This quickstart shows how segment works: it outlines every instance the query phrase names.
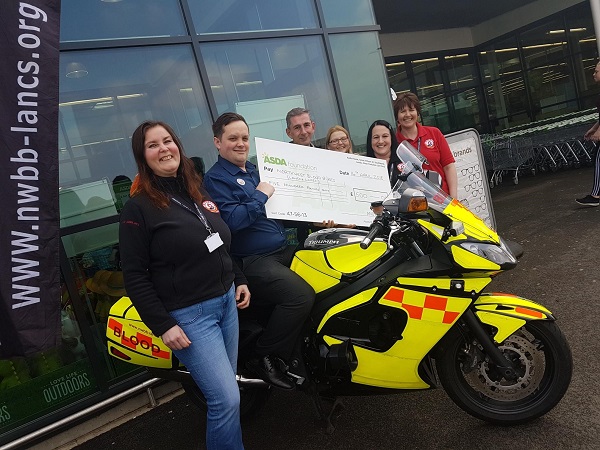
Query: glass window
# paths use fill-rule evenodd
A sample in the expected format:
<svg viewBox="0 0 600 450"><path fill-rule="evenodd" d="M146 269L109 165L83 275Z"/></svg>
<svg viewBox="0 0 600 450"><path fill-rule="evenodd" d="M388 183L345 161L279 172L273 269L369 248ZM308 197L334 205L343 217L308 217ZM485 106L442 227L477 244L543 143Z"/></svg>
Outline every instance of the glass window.
<svg viewBox="0 0 600 450"><path fill-rule="evenodd" d="M484 93L487 99L489 119L492 127L496 131L525 123L530 121L523 77L520 75L513 75L488 84L484 86Z"/></svg>
<svg viewBox="0 0 600 450"><path fill-rule="evenodd" d="M317 27L315 7L313 1L307 0L227 0L223 1L205 0L188 1L197 34L222 33L274 30L304 29Z"/></svg>
<svg viewBox="0 0 600 450"><path fill-rule="evenodd" d="M309 109L316 124L315 144L320 145L330 126L340 122L330 74L328 69L322 41L317 36L308 37L283 38L263 40L222 42L202 45L201 49L214 97L217 104L218 112L235 111L243 115L250 126L252 136L287 141L285 117L288 111L294 107L304 107ZM255 155L252 140L251 155Z"/></svg>
<svg viewBox="0 0 600 450"><path fill-rule="evenodd" d="M169 36L182 36L187 34L179 2L178 0L129 0L125 1L111 0L99 0L82 2L82 0L61 0L61 11L60 38L61 42L104 39Z"/></svg>
<svg viewBox="0 0 600 450"><path fill-rule="evenodd" d="M463 54L449 55L444 57L444 67L449 80L449 84L452 91L457 90L463 90L473 86L476 84L477 74L474 55L463 53Z"/></svg>
<svg viewBox="0 0 600 450"><path fill-rule="evenodd" d="M344 27L349 26L372 25L376 24L371 0L321 0L321 4L323 12L325 23L327 27Z"/></svg>
<svg viewBox="0 0 600 450"><path fill-rule="evenodd" d="M366 140L368 129L372 122L378 119L384 119L394 124L390 91L379 46L378 36L376 32L330 35L332 52L341 91L341 95L348 122L348 129L351 134L355 153L366 151Z"/></svg>
<svg viewBox="0 0 600 450"><path fill-rule="evenodd" d="M56 347L24 357L16 357L8 359L0 359L0 434L2 434L88 396L99 390L88 356L89 353L100 351L95 348L87 350L83 342L81 329L75 317L74 304L78 299L71 298L61 278L61 297L60 301L61 335L60 344Z"/></svg>
<svg viewBox="0 0 600 450"><path fill-rule="evenodd" d="M60 185L65 187L106 179L111 181L120 174L132 179L137 171L130 147L130 136L139 123L146 119L162 120L170 124L181 138L188 156L202 156L208 165L216 160L216 153L213 149L211 128L212 120L209 114L196 66L189 46L171 46L61 53L60 72L60 173ZM73 66L81 67L84 72L73 75Z"/></svg>
<svg viewBox="0 0 600 450"><path fill-rule="evenodd" d="M482 130L482 126L480 116L480 105L483 101L476 88L471 88L461 92L453 94L451 98L455 119L455 130L461 130L469 128L474 128L481 132ZM450 132L452 130L447 130L446 133Z"/></svg>
<svg viewBox="0 0 600 450"><path fill-rule="evenodd" d="M512 37L486 47L481 50L478 55L480 68L484 82L495 80L504 75L513 75L521 72L522 69L517 46L516 38Z"/></svg>
<svg viewBox="0 0 600 450"><path fill-rule="evenodd" d="M567 44L565 27L562 19L550 21L532 29L524 31L520 36L520 40L523 50L526 68L546 65L553 61L563 60L567 52Z"/></svg>
<svg viewBox="0 0 600 450"><path fill-rule="evenodd" d="M595 104L596 97L600 92L600 85L592 80L592 73L598 60L598 52L594 27L590 8L590 4L586 2L575 7L569 10L567 14L568 34L567 33L570 51L573 55L574 65L574 72L580 92L579 98L582 100L584 107L593 107Z"/></svg>
<svg viewBox="0 0 600 450"><path fill-rule="evenodd" d="M434 126L440 129L445 134L453 130L453 126L451 118L450 109L448 105L449 100L444 92L431 95L419 95L419 99L421 104L421 121L423 125Z"/></svg>
<svg viewBox="0 0 600 450"><path fill-rule="evenodd" d="M556 63L534 68L526 72L528 80L532 104L534 120L542 119L555 116L558 109L563 109L563 106L556 106L566 101L576 99L577 95L571 71L566 62L562 61Z"/></svg>
<svg viewBox="0 0 600 450"><path fill-rule="evenodd" d="M404 62L392 62L386 64L386 68L389 82L392 89L398 94L405 92L411 91L411 81L408 75L407 70L407 64Z"/></svg>
<svg viewBox="0 0 600 450"><path fill-rule="evenodd" d="M449 108L444 89L442 74L439 58L433 57L411 61L418 95L421 105L421 118L424 125L433 126L438 127L445 134L452 128Z"/></svg>
<svg viewBox="0 0 600 450"><path fill-rule="evenodd" d="M443 93L444 89L442 75L439 60L437 57L415 60L412 61L412 66L418 95L420 99L427 97L431 97L437 94Z"/></svg>

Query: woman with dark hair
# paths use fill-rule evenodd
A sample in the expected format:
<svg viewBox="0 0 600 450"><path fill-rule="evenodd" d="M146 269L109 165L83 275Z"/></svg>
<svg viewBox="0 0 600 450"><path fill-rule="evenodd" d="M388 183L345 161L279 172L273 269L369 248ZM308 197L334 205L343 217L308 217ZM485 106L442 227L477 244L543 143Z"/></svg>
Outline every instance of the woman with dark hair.
<svg viewBox="0 0 600 450"><path fill-rule="evenodd" d="M398 125L396 135L398 142L408 141L414 147L427 159L428 164L424 164L424 168L437 172L442 178L442 189L452 197L457 198L458 179L455 164L455 160L444 136L438 128L421 125L418 121L421 111L420 101L416 95L410 92L406 92L398 95L393 105L394 113Z"/></svg>
<svg viewBox="0 0 600 450"><path fill-rule="evenodd" d="M398 174L397 164L400 162L395 154L398 144L394 131L390 123L384 120L376 120L371 125L368 131L366 147L366 156L373 157L385 160L387 164L390 182L394 185Z"/></svg>
<svg viewBox="0 0 600 450"><path fill-rule="evenodd" d="M216 206L205 190L191 160L185 157L181 142L171 127L163 122L145 121L132 134L132 148L138 171L138 185L121 212L119 234L121 260L126 291L145 324L167 345L190 372L207 400L206 449L243 449L239 412L239 391L236 380L237 349L239 333L236 306L241 309L248 306L250 297L245 277L235 265L229 253L231 235Z"/></svg>

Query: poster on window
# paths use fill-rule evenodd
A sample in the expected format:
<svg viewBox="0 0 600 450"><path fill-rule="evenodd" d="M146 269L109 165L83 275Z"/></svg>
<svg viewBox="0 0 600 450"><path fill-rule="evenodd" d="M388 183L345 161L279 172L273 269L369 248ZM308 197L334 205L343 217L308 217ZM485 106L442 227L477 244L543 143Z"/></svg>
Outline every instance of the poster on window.
<svg viewBox="0 0 600 450"><path fill-rule="evenodd" d="M0 67L0 190L0 209L2 216L0 224L0 359L21 355L28 355L57 346L60 341L59 211L58 206L58 81L60 0L0 1L0 51L3 61Z"/></svg>

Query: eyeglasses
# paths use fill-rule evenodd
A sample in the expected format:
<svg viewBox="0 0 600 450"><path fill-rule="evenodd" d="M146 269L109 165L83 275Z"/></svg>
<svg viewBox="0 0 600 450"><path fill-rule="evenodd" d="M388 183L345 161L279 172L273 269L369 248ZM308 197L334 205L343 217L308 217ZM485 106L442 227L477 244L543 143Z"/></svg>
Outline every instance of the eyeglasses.
<svg viewBox="0 0 600 450"><path fill-rule="evenodd" d="M479 169L479 164L475 164L474 166L471 166L467 168L462 169L461 171L461 175L465 176L468 174L473 174L475 170L476 173L478 173Z"/></svg>
<svg viewBox="0 0 600 450"><path fill-rule="evenodd" d="M348 137L341 137L343 138L339 138L331 140L327 143L334 145L337 145L341 143L344 143L348 141Z"/></svg>
<svg viewBox="0 0 600 450"><path fill-rule="evenodd" d="M474 180L473 182L464 186L465 191L468 192L471 190L475 191L478 188L482 186L482 180ZM481 192L483 193L483 188L481 188ZM477 194L472 194L475 195Z"/></svg>

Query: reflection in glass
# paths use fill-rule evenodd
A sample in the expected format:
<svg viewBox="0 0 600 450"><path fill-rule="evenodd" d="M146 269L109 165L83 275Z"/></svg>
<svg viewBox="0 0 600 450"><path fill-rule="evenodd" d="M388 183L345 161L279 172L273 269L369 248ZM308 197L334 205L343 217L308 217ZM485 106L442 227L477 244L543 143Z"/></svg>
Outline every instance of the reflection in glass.
<svg viewBox="0 0 600 450"><path fill-rule="evenodd" d="M572 75L569 67L566 62L561 62L556 63L534 68L526 72L532 103L534 120L539 120L557 115L558 110L562 113L566 112L564 103L569 100L576 100L577 97Z"/></svg>
<svg viewBox="0 0 600 450"><path fill-rule="evenodd" d="M309 109L317 127L314 137L316 145L320 145L329 127L339 122L339 118L330 73L326 66L326 58L321 40L313 36L303 37L211 43L202 45L201 50L219 114L228 111L239 111L250 124L251 135L278 140L289 140L285 133L285 114L294 107L304 107ZM207 170L213 163L206 163Z"/></svg>
<svg viewBox="0 0 600 450"><path fill-rule="evenodd" d="M487 101L489 118L492 129L497 131L528 122L531 120L526 97L524 81L522 76L513 76L509 77L505 77L500 80L484 85L484 92Z"/></svg>
<svg viewBox="0 0 600 450"><path fill-rule="evenodd" d="M378 37L376 32L330 35L332 52L341 91L341 95L348 120L348 129L354 144L354 153L362 153L366 144L368 128L374 120L384 119L394 124L391 97L380 51Z"/></svg>
<svg viewBox="0 0 600 450"><path fill-rule="evenodd" d="M410 79L407 73L407 64L404 62L394 62L386 64L386 68L388 76L388 80L392 89L398 94L410 91L411 87Z"/></svg>
<svg viewBox="0 0 600 450"><path fill-rule="evenodd" d="M522 46L525 59L525 66L528 68L550 64L559 60L564 60L567 50L566 33L562 19L556 20L548 21L539 26L526 31L520 34L520 41Z"/></svg>
<svg viewBox="0 0 600 450"><path fill-rule="evenodd" d="M300 29L313 28L317 26L314 2L307 0L227 0L223 1L205 0L188 1L194 22L196 34L223 33L271 30Z"/></svg>
<svg viewBox="0 0 600 450"><path fill-rule="evenodd" d="M329 27L344 27L349 26L372 25L376 23L371 0L321 0L322 8L326 26Z"/></svg>
<svg viewBox="0 0 600 450"><path fill-rule="evenodd" d="M190 46L173 46L134 48L61 53L61 69L73 61L79 61L87 67L88 76L81 78L62 78L60 85L60 124L59 143L60 167L59 171L60 183L63 187L87 183L103 179L111 180L120 175L133 179L137 170L130 147L130 135L140 122L147 119L162 120L172 125L182 139L188 156L202 156L209 165L216 161L216 152L212 151L212 124Z"/></svg>
<svg viewBox="0 0 600 450"><path fill-rule="evenodd" d="M453 128L460 130L470 128L474 128L481 132L482 126L480 116L480 104L483 104L483 100L480 96L475 88L471 88L464 91L453 94L451 98L454 111L455 125Z"/></svg>
<svg viewBox="0 0 600 450"><path fill-rule="evenodd" d="M477 74L476 67L473 54L460 53L462 54L450 55L444 57L444 67L449 80L450 90L462 90L473 86L476 84Z"/></svg>
<svg viewBox="0 0 600 450"><path fill-rule="evenodd" d="M483 78L483 82L492 81L504 75L513 75L522 71L517 44L516 37L511 37L489 46L482 49L478 53L480 70Z"/></svg>
<svg viewBox="0 0 600 450"><path fill-rule="evenodd" d="M179 2L178 0L131 0L116 2L69 0L61 0L61 15L60 38L61 42L105 39L168 36L182 36L187 34Z"/></svg>

